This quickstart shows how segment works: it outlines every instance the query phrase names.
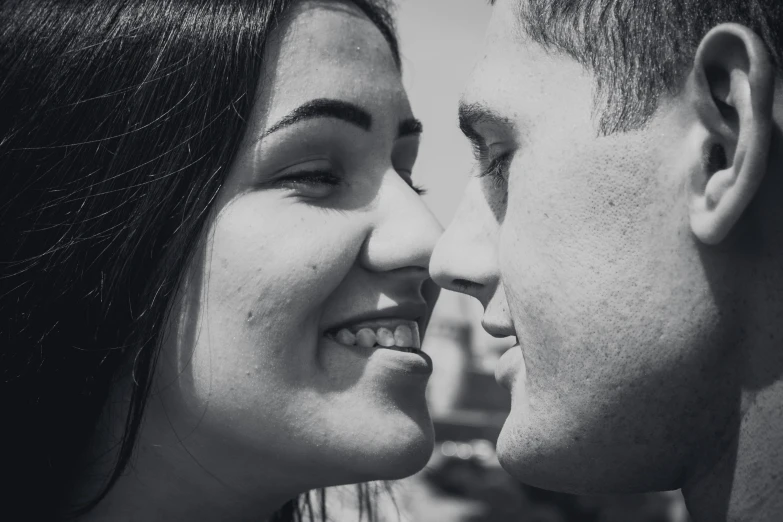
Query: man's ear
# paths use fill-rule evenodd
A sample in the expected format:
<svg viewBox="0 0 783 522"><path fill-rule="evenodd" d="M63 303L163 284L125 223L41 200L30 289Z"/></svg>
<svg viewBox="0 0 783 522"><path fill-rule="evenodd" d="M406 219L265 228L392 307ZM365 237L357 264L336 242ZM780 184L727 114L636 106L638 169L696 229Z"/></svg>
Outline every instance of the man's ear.
<svg viewBox="0 0 783 522"><path fill-rule="evenodd" d="M701 128L699 143L701 149L700 166L691 170L690 197L690 222L692 231L700 241L712 245L720 243L731 231L755 195L768 168L768 160L773 124L773 107L775 71L765 44L756 34L745 26L734 24L722 24L714 28L703 38L697 51L687 88Z"/></svg>

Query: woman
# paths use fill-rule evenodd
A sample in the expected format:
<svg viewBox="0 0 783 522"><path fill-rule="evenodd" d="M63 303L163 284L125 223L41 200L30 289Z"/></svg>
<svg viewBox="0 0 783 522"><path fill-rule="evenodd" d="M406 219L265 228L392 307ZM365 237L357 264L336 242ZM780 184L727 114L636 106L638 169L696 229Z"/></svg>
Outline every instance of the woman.
<svg viewBox="0 0 783 522"><path fill-rule="evenodd" d="M435 297L426 274L429 256L440 227L419 199L411 179L421 125L414 119L401 83L397 45L385 10L364 0L99 1L74 3L24 0L0 7L0 152L2 249L0 286L4 435L5 508L27 520L50 520L75 514L83 520L252 520L296 518L296 495L316 487L406 476L424 466L434 438L423 394L431 364L417 348Z"/></svg>

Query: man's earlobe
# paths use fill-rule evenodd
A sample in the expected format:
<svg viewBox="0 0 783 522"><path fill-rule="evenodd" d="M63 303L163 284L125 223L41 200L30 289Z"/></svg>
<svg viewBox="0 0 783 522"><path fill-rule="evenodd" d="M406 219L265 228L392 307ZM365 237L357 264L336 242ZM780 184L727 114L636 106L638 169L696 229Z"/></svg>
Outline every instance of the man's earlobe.
<svg viewBox="0 0 783 522"><path fill-rule="evenodd" d="M690 213L691 229L698 239L707 244L719 244L734 227L754 197L767 171L773 121L772 115L774 94L775 70L764 42L747 27L735 24L722 24L712 29L703 39L697 51L688 87L702 133L700 164L691 170Z"/></svg>

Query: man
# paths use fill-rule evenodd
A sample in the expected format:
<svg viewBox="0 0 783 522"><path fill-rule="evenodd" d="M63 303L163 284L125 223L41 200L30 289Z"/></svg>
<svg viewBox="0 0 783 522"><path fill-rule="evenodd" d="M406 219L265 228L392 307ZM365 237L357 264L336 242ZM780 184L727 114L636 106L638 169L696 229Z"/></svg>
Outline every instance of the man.
<svg viewBox="0 0 783 522"><path fill-rule="evenodd" d="M480 171L469 183L457 215L434 252L430 270L440 286L473 295L486 307L482 326L494 336L516 336L519 343L502 357L495 376L511 392L512 408L497 444L501 464L521 481L544 488L577 493L627 493L681 488L696 522L783 520L783 111L783 4L776 0L496 0L486 42L486 52L472 74L460 108L460 126L476 148Z"/></svg>

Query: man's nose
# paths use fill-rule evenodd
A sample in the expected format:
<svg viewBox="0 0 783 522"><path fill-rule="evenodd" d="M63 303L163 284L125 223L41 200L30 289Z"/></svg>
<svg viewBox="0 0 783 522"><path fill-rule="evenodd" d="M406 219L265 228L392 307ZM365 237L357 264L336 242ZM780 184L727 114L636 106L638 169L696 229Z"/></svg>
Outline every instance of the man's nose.
<svg viewBox="0 0 783 522"><path fill-rule="evenodd" d="M497 266L497 246L498 224L483 196L479 184L479 180L475 179L470 181L453 220L436 245L430 264L430 274L434 281L442 288L471 295L480 301L486 308L497 286L498 279Z"/></svg>

